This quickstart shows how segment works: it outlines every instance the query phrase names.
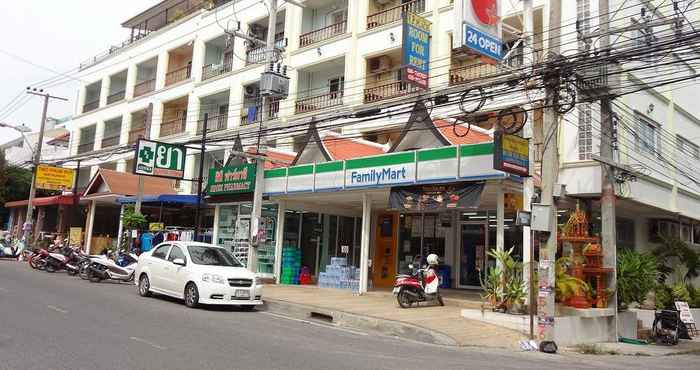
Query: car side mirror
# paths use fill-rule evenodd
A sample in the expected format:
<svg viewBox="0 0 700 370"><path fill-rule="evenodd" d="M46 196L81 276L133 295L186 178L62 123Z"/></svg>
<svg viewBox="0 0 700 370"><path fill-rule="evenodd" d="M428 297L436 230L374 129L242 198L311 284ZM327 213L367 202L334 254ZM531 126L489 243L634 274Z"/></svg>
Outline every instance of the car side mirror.
<svg viewBox="0 0 700 370"><path fill-rule="evenodd" d="M172 261L172 263L176 265L185 266L186 264L185 260L181 258L177 258Z"/></svg>

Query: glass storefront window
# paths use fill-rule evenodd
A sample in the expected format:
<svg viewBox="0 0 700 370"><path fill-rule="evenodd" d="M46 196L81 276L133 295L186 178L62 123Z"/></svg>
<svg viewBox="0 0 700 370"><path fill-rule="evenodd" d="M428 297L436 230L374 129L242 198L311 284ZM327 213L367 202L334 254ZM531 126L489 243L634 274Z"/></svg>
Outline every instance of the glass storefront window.
<svg viewBox="0 0 700 370"><path fill-rule="evenodd" d="M452 228L443 228L440 219L439 214L401 214L399 218L398 272L403 274L411 272L408 266L418 259L423 260L423 256L433 253L437 254L440 258L444 259L445 255L445 233Z"/></svg>
<svg viewBox="0 0 700 370"><path fill-rule="evenodd" d="M228 249L238 258L244 263L247 258L247 250L250 246L249 242L250 236L250 215L252 208L250 203L237 205L220 205L218 227L217 244ZM265 231L264 233L265 239L262 240L258 248L258 262L257 271L261 273L273 274L274 266L274 255L277 220L277 205L271 204L266 204L262 206L261 223Z"/></svg>
<svg viewBox="0 0 700 370"><path fill-rule="evenodd" d="M515 213L511 212L504 212L504 250L507 251L513 247L512 257L517 261L523 261L522 252L522 227L515 225ZM496 249L496 233L497 229L496 214L495 210L488 213L489 221L489 249ZM495 266L495 260L488 258L488 264L491 266Z"/></svg>

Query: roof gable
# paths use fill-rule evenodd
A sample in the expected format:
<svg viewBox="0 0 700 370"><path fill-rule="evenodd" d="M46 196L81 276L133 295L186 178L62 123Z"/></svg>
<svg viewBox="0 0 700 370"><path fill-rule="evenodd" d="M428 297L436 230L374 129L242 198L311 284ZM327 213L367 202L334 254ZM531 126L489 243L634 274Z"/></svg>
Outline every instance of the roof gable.
<svg viewBox="0 0 700 370"><path fill-rule="evenodd" d="M129 173L99 168L97 172L88 185L84 193L84 197L96 194L103 194L108 193L118 195L134 195L138 193L138 183L139 176ZM144 194L175 194L176 192L173 186L173 180L162 178L148 176L144 176Z"/></svg>
<svg viewBox="0 0 700 370"><path fill-rule="evenodd" d="M292 165L306 164L313 163L325 162L333 160L331 156L324 146L318 131L316 124L312 121L309 125L307 132L303 139L302 148L301 148L292 162Z"/></svg>
<svg viewBox="0 0 700 370"><path fill-rule="evenodd" d="M389 152L395 152L438 147L452 145L444 136L439 133L434 124L429 112L422 101L418 101L414 106L409 117L408 121L404 126L399 138L390 148Z"/></svg>

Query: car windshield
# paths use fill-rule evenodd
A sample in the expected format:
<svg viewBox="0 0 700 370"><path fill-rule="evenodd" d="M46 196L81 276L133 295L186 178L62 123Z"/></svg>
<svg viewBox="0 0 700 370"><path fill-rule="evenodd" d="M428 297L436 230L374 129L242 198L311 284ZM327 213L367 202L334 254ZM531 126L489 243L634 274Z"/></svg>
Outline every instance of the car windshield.
<svg viewBox="0 0 700 370"><path fill-rule="evenodd" d="M242 267L241 263L227 251L225 249L196 245L191 245L187 247L193 263L200 265L225 266Z"/></svg>

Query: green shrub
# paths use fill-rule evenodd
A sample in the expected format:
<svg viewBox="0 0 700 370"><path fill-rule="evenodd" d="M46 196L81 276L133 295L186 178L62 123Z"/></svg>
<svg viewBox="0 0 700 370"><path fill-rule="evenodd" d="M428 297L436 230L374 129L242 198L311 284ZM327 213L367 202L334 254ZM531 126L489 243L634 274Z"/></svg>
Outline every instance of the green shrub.
<svg viewBox="0 0 700 370"><path fill-rule="evenodd" d="M654 288L656 303L656 308L660 310L663 309L674 309L673 293L671 288L663 284L658 283Z"/></svg>
<svg viewBox="0 0 700 370"><path fill-rule="evenodd" d="M641 253L631 250L625 250L618 253L617 266L617 284L618 300L620 307L625 307L634 302L641 304L645 299L646 295L655 287L658 277L657 262L656 258L651 254Z"/></svg>
<svg viewBox="0 0 700 370"><path fill-rule="evenodd" d="M693 288L690 284L688 287L690 298L689 302L688 302L691 308L700 308L700 288Z"/></svg>

